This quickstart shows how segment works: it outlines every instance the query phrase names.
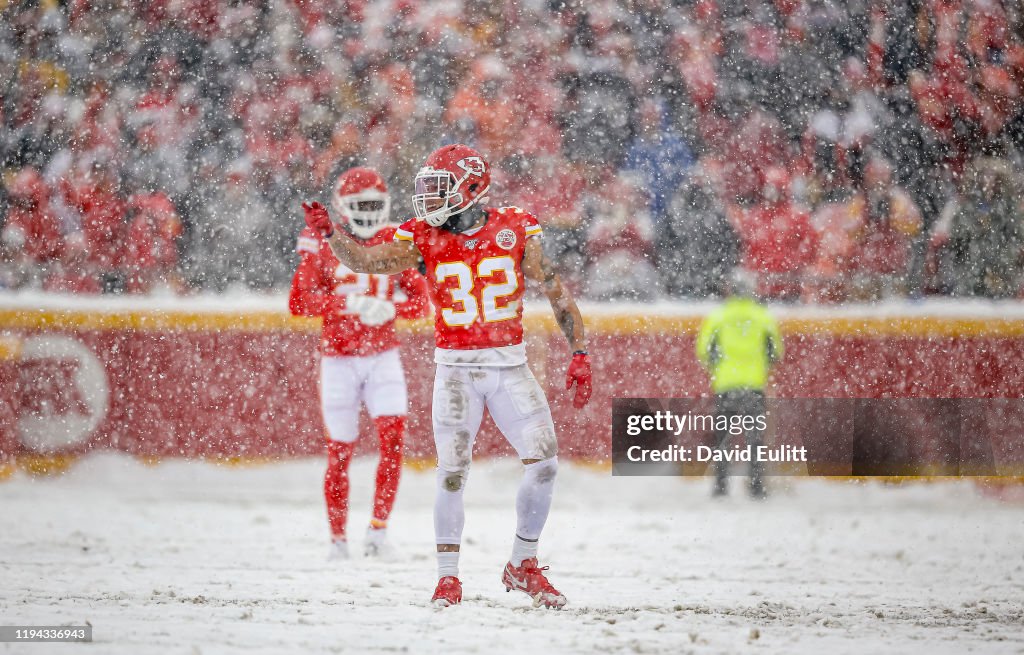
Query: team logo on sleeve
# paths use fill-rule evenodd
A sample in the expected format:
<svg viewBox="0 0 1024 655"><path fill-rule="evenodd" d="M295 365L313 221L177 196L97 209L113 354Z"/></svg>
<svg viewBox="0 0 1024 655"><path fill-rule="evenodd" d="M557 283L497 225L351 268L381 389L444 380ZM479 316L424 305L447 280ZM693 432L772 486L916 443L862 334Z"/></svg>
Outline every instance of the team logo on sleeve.
<svg viewBox="0 0 1024 655"><path fill-rule="evenodd" d="M499 231L495 238L495 243L504 250L511 250L515 245L517 240L514 231L510 229L504 229Z"/></svg>

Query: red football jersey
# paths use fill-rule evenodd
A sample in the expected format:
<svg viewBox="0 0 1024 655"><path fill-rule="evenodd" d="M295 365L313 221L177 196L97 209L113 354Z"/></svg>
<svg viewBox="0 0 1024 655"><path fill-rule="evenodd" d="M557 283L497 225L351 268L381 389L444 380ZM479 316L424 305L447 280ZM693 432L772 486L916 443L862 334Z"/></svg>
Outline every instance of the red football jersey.
<svg viewBox="0 0 1024 655"><path fill-rule="evenodd" d="M541 235L541 228L534 216L516 207L485 208L488 220L480 229L459 234L430 226L421 220L410 219L398 227L393 238L397 241L412 241L422 255L425 264L427 284L435 309L435 334L437 347L449 350L473 350L516 345L522 343L522 302L525 286L522 262L527 239Z"/></svg>
<svg viewBox="0 0 1024 655"><path fill-rule="evenodd" d="M363 294L394 301L396 287L400 287L406 298L396 303L396 318L417 318L425 315L427 301L426 286L422 277L415 270L408 270L396 275L386 275L355 273L339 262L324 239L307 226L299 236L297 247L301 260L292 282L289 300L290 311L295 315L323 317L321 352L328 356L364 356L376 354L398 346L393 321L377 326L367 326L360 321L359 317L346 309L346 295ZM368 246L392 241L395 227L387 227L362 244Z"/></svg>

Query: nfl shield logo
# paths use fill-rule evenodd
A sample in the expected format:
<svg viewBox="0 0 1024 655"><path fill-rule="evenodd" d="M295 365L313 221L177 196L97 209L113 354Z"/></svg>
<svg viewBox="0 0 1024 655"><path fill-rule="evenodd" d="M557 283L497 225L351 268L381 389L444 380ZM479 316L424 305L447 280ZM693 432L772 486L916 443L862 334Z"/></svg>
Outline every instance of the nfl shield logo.
<svg viewBox="0 0 1024 655"><path fill-rule="evenodd" d="M478 241L477 239L470 239L465 242L465 247L469 249L475 249L476 245L477 245Z"/></svg>

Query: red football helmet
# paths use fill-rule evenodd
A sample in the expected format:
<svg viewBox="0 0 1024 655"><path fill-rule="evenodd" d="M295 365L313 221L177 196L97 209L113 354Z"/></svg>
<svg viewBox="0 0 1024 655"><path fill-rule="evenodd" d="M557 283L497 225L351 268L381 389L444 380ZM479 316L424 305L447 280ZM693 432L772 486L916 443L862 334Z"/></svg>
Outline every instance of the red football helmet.
<svg viewBox="0 0 1024 655"><path fill-rule="evenodd" d="M341 217L341 223L347 224L352 233L359 238L368 239L374 235L388 223L390 208L390 198L385 181L374 169L363 167L356 167L348 170L339 177L332 195L332 206Z"/></svg>
<svg viewBox="0 0 1024 655"><path fill-rule="evenodd" d="M412 198L416 216L434 227L441 227L451 216L485 201L490 184L490 174L489 165L477 151L463 144L444 145L432 153L415 177L415 192Z"/></svg>

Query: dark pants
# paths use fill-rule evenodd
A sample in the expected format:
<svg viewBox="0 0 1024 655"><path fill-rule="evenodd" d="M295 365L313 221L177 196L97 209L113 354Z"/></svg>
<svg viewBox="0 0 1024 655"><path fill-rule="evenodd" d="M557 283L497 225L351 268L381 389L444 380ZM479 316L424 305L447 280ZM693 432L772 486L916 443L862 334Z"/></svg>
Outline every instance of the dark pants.
<svg viewBox="0 0 1024 655"><path fill-rule="evenodd" d="M715 395L718 416L749 416L756 417L765 413L764 393L760 390L746 389L737 389ZM746 443L752 452L750 467L749 489L753 496L764 496L764 490L762 478L764 465L756 460L757 447L763 445L764 437L762 430L755 427L745 432ZM728 462L715 462L715 481L714 494L719 495L727 493ZM732 435L726 430L716 430L716 447L721 450L727 447L731 438L739 435Z"/></svg>

